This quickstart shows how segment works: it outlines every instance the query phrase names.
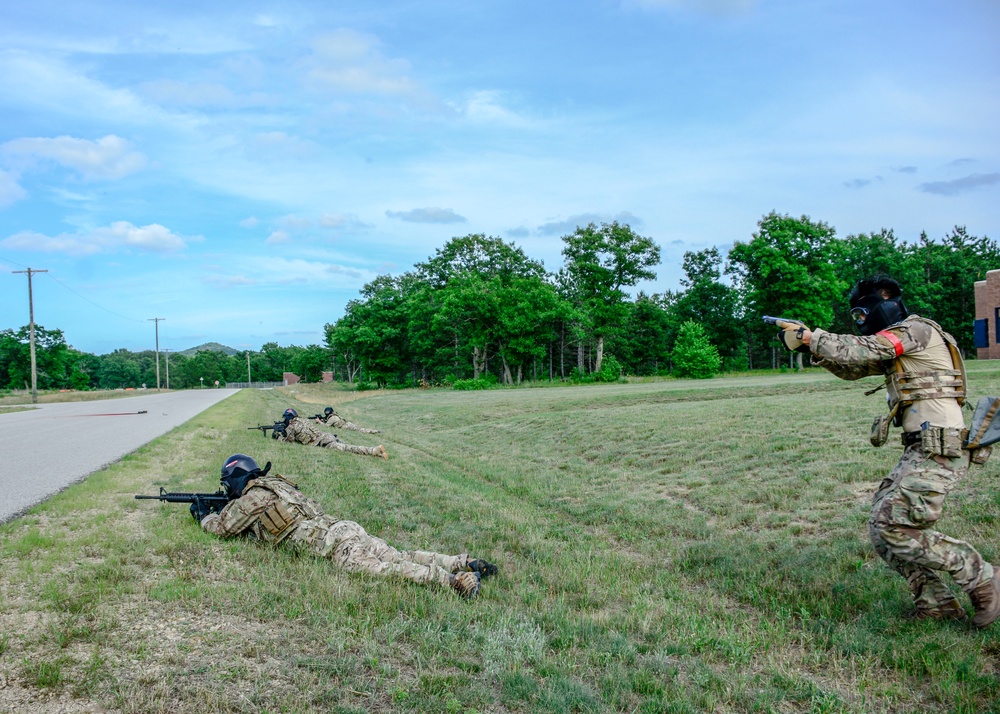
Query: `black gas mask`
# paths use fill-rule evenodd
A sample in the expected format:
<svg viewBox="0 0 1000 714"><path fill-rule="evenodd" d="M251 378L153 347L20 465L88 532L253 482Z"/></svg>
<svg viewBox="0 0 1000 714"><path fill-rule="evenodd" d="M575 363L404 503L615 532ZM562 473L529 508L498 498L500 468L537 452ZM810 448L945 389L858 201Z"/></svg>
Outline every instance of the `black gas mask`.
<svg viewBox="0 0 1000 714"><path fill-rule="evenodd" d="M850 313L855 326L862 335L871 336L905 319L909 314L901 298L901 289L896 281L886 276L876 276L872 278L859 281L852 290L849 297L851 309Z"/></svg>

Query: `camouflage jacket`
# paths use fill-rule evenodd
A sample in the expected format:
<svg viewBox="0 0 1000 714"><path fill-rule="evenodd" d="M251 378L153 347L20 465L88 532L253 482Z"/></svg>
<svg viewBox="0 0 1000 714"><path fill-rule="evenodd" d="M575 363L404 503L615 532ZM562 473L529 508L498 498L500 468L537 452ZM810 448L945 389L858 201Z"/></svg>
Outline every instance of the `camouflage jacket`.
<svg viewBox="0 0 1000 714"><path fill-rule="evenodd" d="M267 542L278 543L290 535L302 520L314 518L323 514L321 506L303 494L288 480L277 474L251 479L240 498L231 501L217 514L209 514L200 523L205 531L223 538L244 534Z"/></svg>
<svg viewBox="0 0 1000 714"><path fill-rule="evenodd" d="M324 433L312 425L305 418L297 417L289 421L284 433L280 438L285 441L306 444L311 444L317 441Z"/></svg>
<svg viewBox="0 0 1000 714"><path fill-rule="evenodd" d="M948 346L955 341L936 322L912 314L904 320L872 336L841 335L818 329L813 332L810 347L813 357L812 363L821 366L842 379L855 380L865 377L883 375L889 387L897 386L900 376L909 377L911 393L900 395L891 388L890 408L900 403L902 427L906 431L919 431L924 420L937 427L964 428L960 399L964 398L964 367L957 352Z"/></svg>

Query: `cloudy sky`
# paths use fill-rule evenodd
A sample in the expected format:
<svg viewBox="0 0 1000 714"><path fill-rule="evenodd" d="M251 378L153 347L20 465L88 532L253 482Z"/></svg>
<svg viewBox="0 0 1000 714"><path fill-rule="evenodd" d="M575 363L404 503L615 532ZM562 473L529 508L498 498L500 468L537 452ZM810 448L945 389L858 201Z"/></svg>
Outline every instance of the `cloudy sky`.
<svg viewBox="0 0 1000 714"><path fill-rule="evenodd" d="M759 219L771 210L828 222L841 236L891 227L902 239L939 238L961 224L974 235L1000 236L1000 4L993 0L535 0L240 1L38 0L2 3L0 22L0 330L28 323L26 267L49 270L33 279L36 323L63 330L71 346L90 352L152 348L158 316L161 348L181 350L210 340L256 350L264 343L315 345L362 286L378 275L408 271L451 238L479 232L513 241L553 271L561 267L561 237L582 224L618 219L663 246L663 263L647 293L679 288L683 252L749 240Z"/></svg>

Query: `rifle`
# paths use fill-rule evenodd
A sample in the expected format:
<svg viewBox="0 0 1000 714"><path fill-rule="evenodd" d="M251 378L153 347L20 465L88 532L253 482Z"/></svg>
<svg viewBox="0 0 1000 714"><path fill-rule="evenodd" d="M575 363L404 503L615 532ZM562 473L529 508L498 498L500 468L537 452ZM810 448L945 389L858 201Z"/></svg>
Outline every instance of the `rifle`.
<svg viewBox="0 0 1000 714"><path fill-rule="evenodd" d="M261 430L265 437L268 430L273 430L271 437L276 440L280 435L284 435L286 426L283 422L275 422L272 426L260 425L246 428L249 430Z"/></svg>
<svg viewBox="0 0 1000 714"><path fill-rule="evenodd" d="M761 318L765 324L773 325L778 327L783 331L778 334L778 338L789 351L795 351L808 354L810 351L809 347L802 342L802 337L805 330L808 329L804 322L798 320L781 318L765 315Z"/></svg>
<svg viewBox="0 0 1000 714"><path fill-rule="evenodd" d="M206 506L209 512L219 513L230 500L229 496L222 490L212 493L183 493L167 492L161 486L158 495L135 495L135 499L139 500L148 499L155 499L162 502L179 503L194 503Z"/></svg>
<svg viewBox="0 0 1000 714"><path fill-rule="evenodd" d="M311 416L307 417L308 420L323 419L325 419L326 415L322 414L316 414Z"/></svg>

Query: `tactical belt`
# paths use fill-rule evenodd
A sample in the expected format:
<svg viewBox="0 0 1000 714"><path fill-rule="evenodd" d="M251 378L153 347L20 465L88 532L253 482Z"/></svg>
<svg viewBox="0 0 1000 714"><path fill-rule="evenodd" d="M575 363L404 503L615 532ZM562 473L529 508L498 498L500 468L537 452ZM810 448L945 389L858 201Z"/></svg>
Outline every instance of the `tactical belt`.
<svg viewBox="0 0 1000 714"><path fill-rule="evenodd" d="M912 432L903 432L901 436L901 441L903 446L906 447L921 443L922 437L922 431L914 431Z"/></svg>

